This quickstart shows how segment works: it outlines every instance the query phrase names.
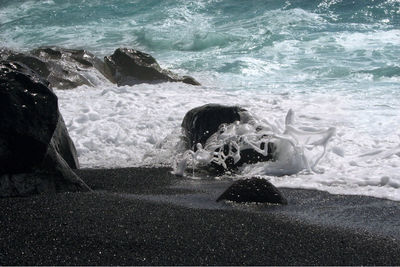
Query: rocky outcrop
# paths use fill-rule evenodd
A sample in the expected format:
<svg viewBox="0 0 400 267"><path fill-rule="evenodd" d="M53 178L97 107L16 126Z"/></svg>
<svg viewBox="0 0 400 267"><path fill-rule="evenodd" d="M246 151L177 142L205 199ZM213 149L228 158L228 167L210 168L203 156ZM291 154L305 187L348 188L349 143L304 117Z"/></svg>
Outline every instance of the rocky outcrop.
<svg viewBox="0 0 400 267"><path fill-rule="evenodd" d="M132 85L140 83L177 82L182 82L193 85L200 85L195 79L189 76L185 76L181 77L168 70L162 69L154 58L150 55L137 50L125 48L119 48L110 56L104 58L105 63L115 82L119 85Z"/></svg>
<svg viewBox="0 0 400 267"><path fill-rule="evenodd" d="M76 151L72 141L69 136L62 117L59 111L57 96L48 88L49 83L22 63L13 61L0 61L0 197L17 196L23 196L37 193L50 192L77 191L86 191L91 189L70 169L79 167Z"/></svg>
<svg viewBox="0 0 400 267"><path fill-rule="evenodd" d="M86 50L72 49L67 49L56 47L42 47L25 53L13 51L7 49L3 49L0 51L2 59L21 62L33 70L43 78L50 82L50 86L59 89L71 89L82 85L95 86L99 80L107 80L113 78L106 72L104 62Z"/></svg>
<svg viewBox="0 0 400 267"><path fill-rule="evenodd" d="M106 80L111 78L105 70L104 62L86 50L74 49L67 49L56 47L42 47L31 51L29 54L19 54L8 59L19 61L25 64L40 74L44 78L48 80L53 87L60 89L71 89L82 85L95 86L101 79ZM32 64L32 58L35 58L43 62L48 71L43 76L41 71Z"/></svg>
<svg viewBox="0 0 400 267"><path fill-rule="evenodd" d="M46 47L41 47L28 52L18 52L3 48L0 51L0 59L5 60L17 61L23 63L42 77L50 82L50 87L61 89L71 89L82 85L95 86L100 82L109 81L118 85L132 85L140 83L177 82L181 82L194 85L200 85L195 79L189 76L179 76L168 70L162 69L152 56L142 52L132 49L120 48L115 51L113 55L105 57L105 62L86 50L78 49L68 49L51 46Z"/></svg>
<svg viewBox="0 0 400 267"><path fill-rule="evenodd" d="M217 202L224 200L232 201L241 203L246 202L268 203L277 204L287 204L287 200L276 187L266 180L261 178L253 177L254 178L245 179L237 181L230 186L227 190L218 197Z"/></svg>

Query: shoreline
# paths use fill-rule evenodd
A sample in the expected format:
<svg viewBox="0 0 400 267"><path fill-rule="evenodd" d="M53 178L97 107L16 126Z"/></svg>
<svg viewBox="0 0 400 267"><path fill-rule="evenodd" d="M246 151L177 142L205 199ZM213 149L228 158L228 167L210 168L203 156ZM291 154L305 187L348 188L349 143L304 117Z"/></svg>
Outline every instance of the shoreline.
<svg viewBox="0 0 400 267"><path fill-rule="evenodd" d="M174 177L167 168L124 168L120 169L83 169L74 171L95 191L91 193L67 193L34 196L27 198L0 198L0 204L3 208L0 212L0 265L400 265L400 243L400 209L397 202L362 196L333 195L321 191L279 188L290 203L286 206L255 204L237 204L226 202L217 203L214 199L233 182L221 180L195 180Z"/></svg>

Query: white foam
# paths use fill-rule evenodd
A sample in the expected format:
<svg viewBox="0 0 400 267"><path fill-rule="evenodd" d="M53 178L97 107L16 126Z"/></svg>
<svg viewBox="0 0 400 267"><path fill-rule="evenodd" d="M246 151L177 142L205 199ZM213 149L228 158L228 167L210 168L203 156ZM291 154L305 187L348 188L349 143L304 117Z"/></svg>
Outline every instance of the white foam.
<svg viewBox="0 0 400 267"><path fill-rule="evenodd" d="M319 130L308 127L308 130L301 130L294 127L294 112L289 109L285 121L285 128L281 131L279 125L275 125L265 122L257 121L254 117L250 122L243 121L221 126L219 130L210 137L207 141L204 148L198 143L196 152L188 150L178 157L178 162L174 164L176 174L182 175L189 159L192 158L194 164L206 165L212 162L223 167L227 171L226 158L232 158L235 164L241 159L240 152L247 149L253 149L260 154L264 156L271 155L272 160L257 164L252 164L245 166L241 173L249 175L270 175L279 176L296 174L303 170L310 173L317 172L317 166L320 160L324 157L329 140L331 139L335 132L335 128L330 128L326 130ZM274 144L274 151L269 151L267 144ZM224 148L228 148L226 153Z"/></svg>
<svg viewBox="0 0 400 267"><path fill-rule="evenodd" d="M306 94L292 93L283 94L270 91L267 86L264 90L222 90L208 86L195 87L180 83L146 84L118 87L104 82L99 88L92 88L83 86L73 90L54 90L59 98L59 105L71 136L77 148L82 167L104 167L109 168L135 166L172 166L176 158L185 150L180 143L180 124L186 112L193 108L209 103L218 103L228 105L239 105L247 109L259 119L259 123L268 127L276 141L289 144L283 151L281 160L266 164L262 163L245 166L242 170L243 175L263 175L279 187L309 188L344 194L359 194L385 198L400 201L400 149L399 104L392 103L390 110L380 105L374 110L364 108L373 100L346 96L349 92L331 91L329 95L323 93L311 92ZM195 156L196 160L205 162L210 159L210 153L201 150ZM251 132L251 125L238 125L234 130L238 133ZM180 169L189 166L193 163L189 159ZM289 113L285 122L285 114L291 108L296 115ZM330 127L336 128L336 135L332 135L333 131ZM308 162L305 166L303 154ZM326 129L319 133L317 129ZM295 147L302 148L296 152Z"/></svg>
<svg viewBox="0 0 400 267"><path fill-rule="evenodd" d="M383 31L383 30L379 31L363 33L359 32L347 32L339 33L336 38L336 42L343 47L348 50L363 50L363 49L372 51L375 49L379 51L383 46L388 45L397 45L400 41L400 30L387 30Z"/></svg>
<svg viewBox="0 0 400 267"><path fill-rule="evenodd" d="M214 1L192 1L178 4L164 1L156 11L143 1L139 9L131 9L125 14L125 9L136 4L122 2L113 6L94 1L81 3L88 16L81 17L73 0L55 4L53 0L41 1L27 0L22 4L10 3L0 10L0 45L15 49L27 50L44 45L56 45L73 48L84 48L100 56L108 55L118 47L133 47L153 55L162 67L195 77L205 86L195 87L179 83L148 84L120 87L110 84L95 73L85 73L95 88L83 87L67 91L56 90L61 110L71 136L77 148L82 167L172 166L176 156L185 151L180 145L180 124L187 110L209 103L242 106L254 114L262 125L269 125L273 140L281 143L280 160L266 164L262 163L243 167L242 175L261 175L270 179L279 186L325 190L334 193L361 194L400 200L400 162L399 141L400 129L399 74L393 73L388 76L374 74L373 70L399 66L397 58L400 33L391 23L334 23L335 16L328 7L338 1L322 1L317 13L289 6L253 9L255 14L231 15L235 3L220 5ZM210 155L205 147L193 155L198 162L209 162ZM239 125L232 128L232 132L246 134L252 131L252 125ZM257 147L257 140L248 136L248 144ZM113 7L124 16L113 15ZM285 115L290 110L295 112L285 120ZM336 135L330 135L332 127L336 129ZM191 158L184 164L191 166Z"/></svg>

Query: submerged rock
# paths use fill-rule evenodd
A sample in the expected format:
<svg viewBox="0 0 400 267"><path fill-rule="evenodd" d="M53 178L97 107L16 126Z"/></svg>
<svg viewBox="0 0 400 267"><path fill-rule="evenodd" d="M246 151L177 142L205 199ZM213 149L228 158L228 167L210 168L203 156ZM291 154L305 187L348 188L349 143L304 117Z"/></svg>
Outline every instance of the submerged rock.
<svg viewBox="0 0 400 267"><path fill-rule="evenodd" d="M20 62L6 61L0 61L0 68L0 197L21 196L45 192L80 191L90 190L87 186L71 169L79 167L76 151L73 143L70 138L59 110L57 97L48 86L48 82Z"/></svg>
<svg viewBox="0 0 400 267"><path fill-rule="evenodd" d="M200 143L202 148L208 149L210 139L219 134L224 134L224 129L221 125L230 125L236 123L250 123L252 119L251 115L243 108L236 106L225 106L217 104L207 104L193 109L187 112L181 124L186 144L186 148L196 152ZM229 141L222 146L217 148L221 150L217 152L220 154L213 157L224 157L224 162L214 160L210 162L210 166L214 168L218 172L222 172L235 170L244 164L251 164L259 162L273 160L273 155L276 149L274 144L270 142L266 143L261 143L259 149L262 150L267 149L268 154L264 155L258 152L253 148L247 146L243 147L237 146L231 146L232 142ZM240 154L240 159L235 160L233 155ZM236 138L240 139L240 136ZM219 140L222 142L225 140Z"/></svg>
<svg viewBox="0 0 400 267"><path fill-rule="evenodd" d="M172 72L161 68L155 59L150 55L137 50L125 48L118 48L112 55L104 58L105 63L115 82L119 85L132 85L146 82L149 83L156 83L169 81L170 82L182 82L194 85L200 85L194 78L187 76L180 77Z"/></svg>
<svg viewBox="0 0 400 267"><path fill-rule="evenodd" d="M281 204L288 204L286 199L277 188L268 181L261 178L253 177L251 178L237 181L230 186L225 192L220 195L216 201L227 200L241 203L248 202L266 203Z"/></svg>

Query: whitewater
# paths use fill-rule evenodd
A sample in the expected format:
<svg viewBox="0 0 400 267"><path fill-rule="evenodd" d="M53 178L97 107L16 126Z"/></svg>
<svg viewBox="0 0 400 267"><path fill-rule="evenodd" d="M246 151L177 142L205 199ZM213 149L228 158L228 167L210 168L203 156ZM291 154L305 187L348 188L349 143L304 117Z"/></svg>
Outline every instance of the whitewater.
<svg viewBox="0 0 400 267"><path fill-rule="evenodd" d="M256 175L266 178L279 187L301 188L321 190L336 194L366 195L400 201L400 61L400 1L322 1L140 1L57 1L14 1L2 0L0 4L0 46L23 51L46 45L86 49L101 57L112 54L117 47L133 48L152 54L162 66L182 75L191 75L203 85L197 87L181 83L143 84L119 87L93 74L94 87L83 86L70 90L55 89L61 112L77 149L82 168L107 168L149 166L172 166L181 151L179 145L181 132L180 125L186 112L193 108L210 103L242 106L261 122L274 128L277 134L285 131L288 111L293 129L310 133L333 129L324 155L313 170L300 169L293 173L271 172L271 163L266 162L245 166L238 175L227 179ZM303 151L307 152L309 148L304 146Z"/></svg>

